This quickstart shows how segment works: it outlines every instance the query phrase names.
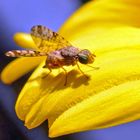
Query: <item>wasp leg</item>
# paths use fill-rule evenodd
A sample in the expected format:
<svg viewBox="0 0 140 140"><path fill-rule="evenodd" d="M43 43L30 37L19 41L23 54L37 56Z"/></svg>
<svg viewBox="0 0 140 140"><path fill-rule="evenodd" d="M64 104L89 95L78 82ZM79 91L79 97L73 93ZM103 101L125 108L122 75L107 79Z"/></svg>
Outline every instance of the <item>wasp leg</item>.
<svg viewBox="0 0 140 140"><path fill-rule="evenodd" d="M76 64L81 73L88 79L89 78L81 69L77 61Z"/></svg>
<svg viewBox="0 0 140 140"><path fill-rule="evenodd" d="M65 70L62 66L60 67L64 70L65 74L65 81L64 86L66 86L67 82L67 73L66 68Z"/></svg>

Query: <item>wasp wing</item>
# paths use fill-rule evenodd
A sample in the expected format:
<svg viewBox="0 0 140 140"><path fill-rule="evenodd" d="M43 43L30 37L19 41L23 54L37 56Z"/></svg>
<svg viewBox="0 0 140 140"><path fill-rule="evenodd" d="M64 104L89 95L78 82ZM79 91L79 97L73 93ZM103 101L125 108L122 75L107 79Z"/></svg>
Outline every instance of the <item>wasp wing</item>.
<svg viewBox="0 0 140 140"><path fill-rule="evenodd" d="M70 43L61 36L58 33L54 32L46 27L41 25L36 25L38 26L33 26L31 29L31 34L32 38L36 45L38 50L42 52L44 52L48 53L55 50L59 50L58 49L70 46L73 46Z"/></svg>

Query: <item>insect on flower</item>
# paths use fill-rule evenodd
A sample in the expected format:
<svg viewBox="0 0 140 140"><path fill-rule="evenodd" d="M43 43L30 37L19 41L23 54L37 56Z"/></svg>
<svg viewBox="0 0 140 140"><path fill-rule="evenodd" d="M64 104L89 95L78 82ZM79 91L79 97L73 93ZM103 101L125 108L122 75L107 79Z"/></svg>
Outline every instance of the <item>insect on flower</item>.
<svg viewBox="0 0 140 140"><path fill-rule="evenodd" d="M81 50L78 48L73 46L66 40L61 36L58 33L54 32L46 27L41 25L36 25L38 26L33 26L31 29L31 33L30 33L34 42L36 45L38 50L14 50L6 52L5 55L9 57L32 57L43 56L47 56L46 62L43 68L48 68L50 72L46 75L49 75L52 71L52 69L61 68L64 70L66 76L64 85L66 85L67 81L67 72L65 68L62 66L76 65L82 74L88 78L88 76L84 74L84 73L80 68L78 64L78 62L82 63L83 64L89 64L93 63L96 56L93 54L88 50L87 49ZM95 68L97 67L92 67Z"/></svg>

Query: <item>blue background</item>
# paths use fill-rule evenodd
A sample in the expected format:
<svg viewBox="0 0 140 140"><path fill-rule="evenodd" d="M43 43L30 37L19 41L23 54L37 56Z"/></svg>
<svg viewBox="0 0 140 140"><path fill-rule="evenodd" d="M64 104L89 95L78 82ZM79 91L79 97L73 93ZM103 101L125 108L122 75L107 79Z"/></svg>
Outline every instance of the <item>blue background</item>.
<svg viewBox="0 0 140 140"><path fill-rule="evenodd" d="M30 28L34 25L39 24L45 25L55 31L57 31L64 22L76 9L82 5L82 2L79 0L23 0L25 1L17 0L1 0L0 3L0 70L12 59L6 57L3 55L6 50L14 49L18 48L13 41L12 37L15 32L29 32ZM47 133L48 132L47 127L47 122L43 123L41 126L31 130L25 129L23 122L18 119L15 113L14 108L15 102L18 94L27 79L30 74L28 74L10 86L5 85L0 82L0 140L45 140L49 139ZM140 121L136 121L130 123L106 129L98 130L94 131L90 131L63 136L58 138L52 138L55 140L62 140L60 139L67 140L140 140L140 134L139 132L140 128Z"/></svg>

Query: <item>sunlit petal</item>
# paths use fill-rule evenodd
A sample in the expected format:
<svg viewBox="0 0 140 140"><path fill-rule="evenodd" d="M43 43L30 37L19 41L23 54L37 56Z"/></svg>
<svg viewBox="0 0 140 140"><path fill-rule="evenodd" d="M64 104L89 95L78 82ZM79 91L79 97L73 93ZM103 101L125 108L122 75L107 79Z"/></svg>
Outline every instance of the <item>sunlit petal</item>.
<svg viewBox="0 0 140 140"><path fill-rule="evenodd" d="M139 110L140 104L140 80L129 82L128 82L124 84L120 84L119 86L114 86L114 87L99 93L95 95L90 97L82 102L76 105L65 112L59 117L56 120L53 124L50 129L50 137L54 137L71 133L88 130L104 128L124 123L135 120L140 118L140 114Z"/></svg>
<svg viewBox="0 0 140 140"><path fill-rule="evenodd" d="M89 75L90 79L87 80L78 70L76 67L67 67L68 75L68 82L66 86L64 86L65 78L65 73L61 70L54 70L49 76L42 78L49 72L45 69L42 69L43 63L36 70L26 84L21 92L16 104L16 112L19 118L25 121L25 126L30 129L39 125L48 118L50 130L49 133L50 137L54 137L70 133L86 130L97 129L116 125L134 120L139 118L139 105L140 93L139 95L140 65L139 61L140 59L140 40L139 38L140 34L139 23L140 2L129 0L100 0L96 1L91 1L76 12L64 25L60 30L60 34L62 35L76 46L82 49L88 49L95 53L96 57L95 63L91 66L100 67L99 70L95 70L90 67L79 65L85 74Z"/></svg>
<svg viewBox="0 0 140 140"><path fill-rule="evenodd" d="M27 82L26 86L21 93L18 100L16 107L17 113L20 118L24 120L25 118L25 124L28 128L32 128L37 126L45 120L50 117L49 124L51 125L53 122L59 115L72 106L94 94L117 85L121 84L130 80L135 80L136 77L139 77L140 73L140 67L139 63L140 55L139 56L140 51L139 46L140 42L138 37L140 32L134 29L130 28L119 28L109 31L105 35L101 34L102 38L100 36L100 41L95 40L95 44L94 45L97 56L96 60L93 66L98 66L101 68L98 70L94 70L86 66L81 66L82 70L90 76L90 80L89 81L77 71L70 71L68 77L68 84L66 88L64 85L64 81L65 75L61 74L55 77L54 76L50 76L44 79L37 79L31 82L32 81ZM106 41L108 42L104 42L101 49L95 46L100 42ZM35 78L40 72L40 68L37 69L33 75ZM90 38L86 37L89 44L92 43L91 36L88 37ZM109 42L113 35L115 30L115 36L113 40ZM126 39L121 37L122 36L127 36L129 31L130 32ZM79 43L83 44L85 40L83 39ZM78 69L71 67L67 70L74 69ZM123 35L120 36L120 31L123 32ZM134 43L130 43L130 38L131 40ZM108 50L106 46L110 46ZM81 92L86 89L86 92ZM31 93L31 90L36 91ZM88 45L89 47L92 45ZM35 85L35 83L39 83Z"/></svg>
<svg viewBox="0 0 140 140"><path fill-rule="evenodd" d="M27 48L34 48L32 49L36 48L36 46L32 39L30 34L22 33L16 33L14 36L14 40L18 46L19 44L20 47Z"/></svg>
<svg viewBox="0 0 140 140"><path fill-rule="evenodd" d="M35 68L37 66L44 60L44 57L37 57L35 58L20 58L15 60L7 65L4 69L1 74L1 79L4 83L9 84L10 84L19 78Z"/></svg>

